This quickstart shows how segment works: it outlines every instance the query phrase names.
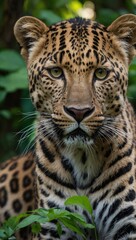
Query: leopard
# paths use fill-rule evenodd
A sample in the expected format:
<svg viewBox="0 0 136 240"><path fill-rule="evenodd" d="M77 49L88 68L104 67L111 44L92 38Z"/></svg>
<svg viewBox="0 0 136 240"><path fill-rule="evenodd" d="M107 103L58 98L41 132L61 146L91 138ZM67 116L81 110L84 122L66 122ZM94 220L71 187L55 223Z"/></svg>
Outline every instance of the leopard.
<svg viewBox="0 0 136 240"><path fill-rule="evenodd" d="M42 208L48 209L52 208L67 209L64 203L66 199L72 196L87 196L92 206L94 219L99 240L136 240L136 116L133 108L127 97L129 66L136 54L136 16L132 14L126 14L117 18L107 27L93 20L77 17L48 26L40 20L31 16L23 16L16 23L14 29L15 37L21 48L21 54L26 63L28 73L30 97L38 113L36 126L34 154L29 154L23 157L13 159L6 163L0 171L0 203L1 207L0 216L3 220L7 217L29 209ZM53 220L52 222L42 224L40 233L32 236L28 235L22 238L20 234L18 239L47 240L81 240L80 236L62 226L62 236L57 235L56 224ZM69 211L81 213L88 223L92 222L91 216L84 210L77 206L69 207ZM86 230L86 240L95 240L92 230Z"/></svg>

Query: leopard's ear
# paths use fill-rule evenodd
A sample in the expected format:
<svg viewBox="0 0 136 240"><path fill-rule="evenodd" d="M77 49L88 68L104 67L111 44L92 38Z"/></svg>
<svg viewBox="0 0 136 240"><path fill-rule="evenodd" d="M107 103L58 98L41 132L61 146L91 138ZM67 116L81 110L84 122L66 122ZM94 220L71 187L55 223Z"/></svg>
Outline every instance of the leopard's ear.
<svg viewBox="0 0 136 240"><path fill-rule="evenodd" d="M14 32L16 39L19 44L21 48L21 53L25 60L27 60L30 53L32 49L35 45L48 29L48 27L41 21L36 18L30 16L26 16L21 18L16 22L16 23L14 27Z"/></svg>
<svg viewBox="0 0 136 240"><path fill-rule="evenodd" d="M108 27L108 31L112 32L113 34L117 36L120 41L121 39L122 45L124 47L128 57L128 62L130 63L132 59L133 59L136 54L136 15L130 14L125 14L118 18Z"/></svg>

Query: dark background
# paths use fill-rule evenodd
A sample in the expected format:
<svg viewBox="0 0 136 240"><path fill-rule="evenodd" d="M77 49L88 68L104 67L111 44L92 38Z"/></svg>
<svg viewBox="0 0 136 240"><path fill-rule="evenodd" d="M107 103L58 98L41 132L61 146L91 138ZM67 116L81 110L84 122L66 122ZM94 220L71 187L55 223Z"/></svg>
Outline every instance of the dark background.
<svg viewBox="0 0 136 240"><path fill-rule="evenodd" d="M29 97L26 69L24 62L19 54L19 48L15 40L13 33L13 27L17 19L24 15L31 15L39 18L49 25L61 20L77 16L86 16L91 17L107 26L115 19L119 16L126 13L131 13L136 14L136 0L116 0L112 1L106 0L87 1L83 0L1 0L0 3L0 161L3 161L15 155L26 152L33 144L35 121L35 112ZM136 109L136 59L134 59L129 70L129 82L128 97Z"/></svg>

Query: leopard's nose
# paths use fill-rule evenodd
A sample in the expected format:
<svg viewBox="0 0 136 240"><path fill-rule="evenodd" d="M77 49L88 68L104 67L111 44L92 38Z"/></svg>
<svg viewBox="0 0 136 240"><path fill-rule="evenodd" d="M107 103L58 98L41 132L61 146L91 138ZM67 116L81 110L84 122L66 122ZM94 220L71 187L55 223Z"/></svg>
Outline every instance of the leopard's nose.
<svg viewBox="0 0 136 240"><path fill-rule="evenodd" d="M71 116L79 123L85 118L91 115L94 111L95 107L91 108L85 108L79 109L72 107L68 107L64 106L64 109L67 114Z"/></svg>

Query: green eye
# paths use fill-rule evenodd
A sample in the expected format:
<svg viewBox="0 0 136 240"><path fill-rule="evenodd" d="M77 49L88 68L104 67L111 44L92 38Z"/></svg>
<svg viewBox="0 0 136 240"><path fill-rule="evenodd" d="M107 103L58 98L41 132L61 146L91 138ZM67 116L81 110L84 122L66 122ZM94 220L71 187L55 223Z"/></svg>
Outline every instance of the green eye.
<svg viewBox="0 0 136 240"><path fill-rule="evenodd" d="M104 80L108 75L108 71L104 68L97 68L95 71L94 75L96 80Z"/></svg>
<svg viewBox="0 0 136 240"><path fill-rule="evenodd" d="M61 68L57 67L53 67L55 68L48 69L48 71L51 76L52 77L57 79L63 76L63 72Z"/></svg>

